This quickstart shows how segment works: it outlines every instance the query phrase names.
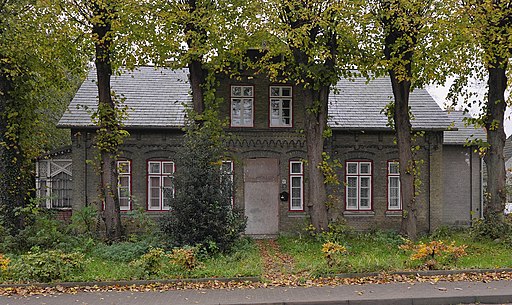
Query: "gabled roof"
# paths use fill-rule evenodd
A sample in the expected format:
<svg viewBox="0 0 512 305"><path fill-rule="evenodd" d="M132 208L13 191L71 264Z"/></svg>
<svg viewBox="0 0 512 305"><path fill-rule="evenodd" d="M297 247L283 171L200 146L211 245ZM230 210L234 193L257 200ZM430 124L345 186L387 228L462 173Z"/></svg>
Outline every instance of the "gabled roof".
<svg viewBox="0 0 512 305"><path fill-rule="evenodd" d="M481 128L476 128L474 125L466 126L463 120L466 117L470 117L470 115L466 114L462 111L448 111L447 114L452 124L454 130L444 131L444 139L443 143L449 145L464 145L469 140L475 140L479 139L484 140L486 139L486 135L485 131Z"/></svg>
<svg viewBox="0 0 512 305"><path fill-rule="evenodd" d="M150 67L139 67L135 70L112 76L111 84L114 91L120 96L125 98L125 105L129 107L129 115L124 127L131 128L178 128L184 125L184 108L183 103L191 103L190 88L187 69L174 70ZM378 78L367 83L365 78L360 77L352 81L343 79L338 84L336 90L332 90L329 99L329 125L334 129L359 130L390 130L387 126L387 117L380 112L392 99L393 95L389 78ZM90 117L91 112L97 108L97 89L95 81L95 70L92 70L69 105L68 109L59 122L58 127L94 127ZM445 112L441 110L426 90L419 89L410 94L410 104L415 118L412 122L413 128L420 130L445 130L451 125Z"/></svg>
<svg viewBox="0 0 512 305"><path fill-rule="evenodd" d="M184 125L184 108L183 103L191 103L190 88L187 74L189 70L174 70L150 67L139 67L135 70L112 76L111 85L116 94L125 99L125 105L129 107L127 120L124 126L132 128L147 128L180 127ZM89 114L97 108L97 101L96 70L92 70L78 91L58 124L59 127L94 127Z"/></svg>
<svg viewBox="0 0 512 305"><path fill-rule="evenodd" d="M383 77L372 80L367 83L365 78L360 77L353 80L343 79L338 82L336 89L331 92L329 99L329 124L332 128L341 129L359 130L363 129L386 130L390 129L387 125L388 120L385 114L381 113L382 109L393 99L393 93L390 79L387 77ZM437 104L425 89L416 89L410 95L410 101L409 101L414 118L411 122L413 129L420 130L445 130L449 127L450 123L446 114Z"/></svg>

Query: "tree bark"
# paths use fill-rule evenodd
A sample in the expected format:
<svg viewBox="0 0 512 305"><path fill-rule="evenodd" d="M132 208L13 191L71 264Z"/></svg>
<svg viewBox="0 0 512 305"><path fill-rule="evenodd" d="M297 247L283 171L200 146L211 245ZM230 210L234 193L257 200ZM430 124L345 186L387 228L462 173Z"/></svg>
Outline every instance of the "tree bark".
<svg viewBox="0 0 512 305"><path fill-rule="evenodd" d="M312 223L315 228L320 231L324 231L328 229L328 212L326 204L327 200L327 196L326 187L324 181L324 176L319 166L322 161L322 155L324 147L324 131L327 125L327 114L329 87L325 85L318 90L306 88L302 88L304 100L305 122L305 130L307 153L307 158L308 188L309 194L308 207Z"/></svg>
<svg viewBox="0 0 512 305"><path fill-rule="evenodd" d="M416 240L417 236L417 219L414 181L416 173L415 164L413 159L412 140L412 128L409 111L409 98L411 86L412 73L413 51L414 47L417 43L417 25L412 22L408 25L403 23L407 12L401 11L400 5L394 0L385 0L382 5L383 15L384 16L382 20L385 34L384 43L384 54L386 59L391 62L396 61L388 70L390 76L394 98L394 109L393 116L395 131L399 153L400 188L402 205L402 219L400 233L406 236L412 240Z"/></svg>
<svg viewBox="0 0 512 305"><path fill-rule="evenodd" d="M487 105L486 106L486 112L485 124L487 135L487 140L490 146L485 156L488 177L487 181L487 204L484 210L484 217L488 218L503 215L506 199L506 173L504 155L503 149L505 145L506 137L504 130L504 119L506 107L505 96L505 92L507 85L506 68L507 70L507 61L503 59L491 64L490 63L488 84L489 88Z"/></svg>
<svg viewBox="0 0 512 305"><path fill-rule="evenodd" d="M92 34L95 39L95 64L97 72L97 77L98 95L99 99L98 104L99 109L108 109L112 111L106 111L99 110L99 128L104 130L108 134L112 134L112 117L108 114L115 113L115 104L111 95L111 86L110 81L112 73L112 69L110 57L111 45L111 13L107 7L94 4L93 13L99 21L93 24ZM103 217L106 228L106 237L109 242L119 241L122 236L122 231L119 201L117 193L117 179L116 156L117 147L110 147L107 149L100 147L100 176L99 195L104 204Z"/></svg>
<svg viewBox="0 0 512 305"><path fill-rule="evenodd" d="M190 57L188 65L190 76L189 76L192 92L193 109L196 114L201 115L204 111L205 106L204 103L204 86L207 72L203 65L203 54L194 51L206 43L208 33L203 28L198 27L196 23L192 21L187 23L185 27L185 34L188 35L187 43ZM198 11L198 4L196 0L188 0L188 11L191 16Z"/></svg>
<svg viewBox="0 0 512 305"><path fill-rule="evenodd" d="M389 71L393 90L395 104L394 115L395 132L396 134L399 158L400 187L402 206L402 219L400 232L412 240L417 239L417 210L415 196L414 182L415 164L413 158L411 132L412 134L412 126L410 121L409 106L409 98L411 83L408 81L399 81L396 76L395 71Z"/></svg>

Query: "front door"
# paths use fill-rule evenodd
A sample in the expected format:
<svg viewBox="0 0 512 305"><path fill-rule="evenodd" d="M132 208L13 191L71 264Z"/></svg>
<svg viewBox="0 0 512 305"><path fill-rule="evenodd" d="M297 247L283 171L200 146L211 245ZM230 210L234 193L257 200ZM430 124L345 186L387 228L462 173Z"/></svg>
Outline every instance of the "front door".
<svg viewBox="0 0 512 305"><path fill-rule="evenodd" d="M258 158L254 159L246 159L244 163L244 186L245 208L245 214L247 217L247 225L245 233L249 235L277 235L279 230L278 226L279 184L279 160L270 158Z"/></svg>

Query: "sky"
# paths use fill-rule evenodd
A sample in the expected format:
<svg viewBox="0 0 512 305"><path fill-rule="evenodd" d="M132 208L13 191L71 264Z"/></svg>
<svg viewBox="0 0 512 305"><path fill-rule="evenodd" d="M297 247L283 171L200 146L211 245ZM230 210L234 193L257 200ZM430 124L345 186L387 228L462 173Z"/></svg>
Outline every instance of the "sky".
<svg viewBox="0 0 512 305"><path fill-rule="evenodd" d="M427 90L434 99L439 105L442 109L446 109L445 103L447 94L448 93L449 85L443 86L427 86ZM508 138L512 133L512 115L511 117L512 111L508 106L505 118L505 132ZM484 97L485 88L476 88L475 92L476 90L483 99ZM479 112L479 109L474 108L470 111L473 116Z"/></svg>

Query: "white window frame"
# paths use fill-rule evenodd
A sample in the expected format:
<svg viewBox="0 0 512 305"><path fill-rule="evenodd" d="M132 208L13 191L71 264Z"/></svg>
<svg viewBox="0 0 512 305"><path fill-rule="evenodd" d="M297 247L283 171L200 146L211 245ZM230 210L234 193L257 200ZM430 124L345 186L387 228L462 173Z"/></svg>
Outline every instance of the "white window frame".
<svg viewBox="0 0 512 305"><path fill-rule="evenodd" d="M388 210L393 211L398 211L402 210L401 193L400 175L399 170L399 162L397 161L388 161L387 168L387 174L388 178L387 185L387 192ZM391 186L391 180L396 180L398 184L398 193L397 191L398 206L391 206L391 198L392 200L391 191L392 187ZM391 167L392 169L392 165L397 165L397 172L392 172Z"/></svg>
<svg viewBox="0 0 512 305"><path fill-rule="evenodd" d="M351 160L346 162L345 179L345 206L346 210L351 211L371 211L373 203L372 200L372 186L373 166L371 161L364 160L364 161L355 160ZM356 197L349 197L349 188L352 188L349 184L349 180L354 180L355 178L356 184L355 186L356 190ZM368 200L368 206L361 206L362 192L363 189L367 189L367 194L364 198ZM350 172L351 165L356 165L356 171ZM362 186L362 181L364 180L368 181L368 185L365 187ZM350 202L355 198L356 200L356 205L350 205ZM363 166L368 166L368 171L366 172L362 171Z"/></svg>
<svg viewBox="0 0 512 305"><path fill-rule="evenodd" d="M36 188L37 196L44 199L44 206L49 209L71 209L72 201L73 182L72 181L72 159L48 159L46 160L40 160L36 162ZM56 186L60 183L68 183L69 188L62 188L57 190L56 194L54 194ZM69 179L63 180L58 180L55 178L61 174L68 175ZM40 170L42 167L46 167L46 174L44 177L40 176ZM61 197L60 195L65 193L69 191L70 198ZM53 167L55 171L51 171Z"/></svg>
<svg viewBox="0 0 512 305"><path fill-rule="evenodd" d="M227 160L222 160L221 171L221 175L223 175L227 176L230 181L231 185L231 205L233 208L234 204L234 162L231 160L225 159ZM225 165L228 165L229 169L227 171L223 170L225 169Z"/></svg>
<svg viewBox="0 0 512 305"><path fill-rule="evenodd" d="M289 211L304 211L304 165L302 161L290 161L289 164ZM293 165L298 163L301 169L297 172L293 170ZM294 196L293 190L299 188L299 197ZM293 203L295 199L299 199L300 205L298 206L294 206ZM299 187L293 186L293 180L299 180Z"/></svg>
<svg viewBox="0 0 512 305"><path fill-rule="evenodd" d="M254 127L254 86L250 85L232 85L230 88L230 95L231 99L230 108L231 127ZM246 103L250 103L250 117L245 117L246 111ZM235 105L238 102L240 106L239 115L234 115ZM240 94L236 93L236 88L240 89ZM240 123L235 123L234 124L235 120L240 120ZM245 90L250 88L250 94Z"/></svg>
<svg viewBox="0 0 512 305"><path fill-rule="evenodd" d="M164 183L165 179L171 179L171 198L174 198L175 194L174 186L172 180L174 178L175 168L175 163L170 160L148 160L147 163L147 211L165 211L170 210L170 206L165 206L165 194L166 188L164 187ZM160 189L158 197L159 207L152 206L152 200L157 198L153 198L152 193L152 188L156 188ZM171 165L171 172L164 172L164 165ZM158 164L159 168L158 172L152 170L151 165ZM152 183L155 179L159 180L156 186L152 185Z"/></svg>
<svg viewBox="0 0 512 305"><path fill-rule="evenodd" d="M293 92L291 86L269 86L269 123L270 127L293 127ZM289 123L283 123L284 115L284 110L289 110ZM278 116L274 115L273 106L274 102L278 104L277 115ZM289 107L284 108L283 101L289 101ZM283 89L289 90L289 95L283 95ZM277 94L273 94L275 90L277 90Z"/></svg>
<svg viewBox="0 0 512 305"><path fill-rule="evenodd" d="M120 205L120 211L127 211L131 210L132 206L132 171L131 160L118 160L116 163L118 174L118 188L117 186L118 193L118 197ZM123 196L121 180L123 178L127 178L128 182L127 188L127 192L128 196ZM121 199L127 199L129 205L125 206L121 205ZM122 171L121 169L127 169L126 171Z"/></svg>

